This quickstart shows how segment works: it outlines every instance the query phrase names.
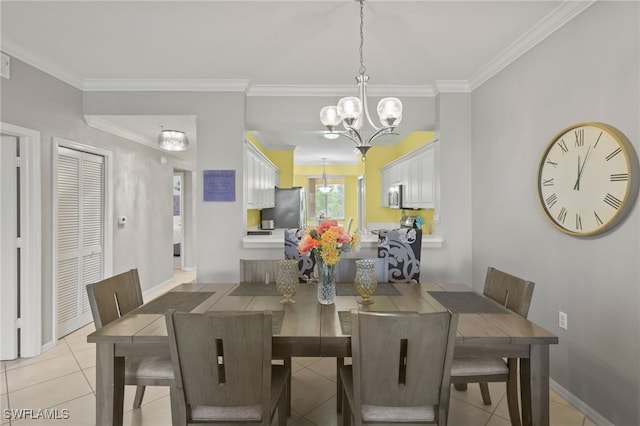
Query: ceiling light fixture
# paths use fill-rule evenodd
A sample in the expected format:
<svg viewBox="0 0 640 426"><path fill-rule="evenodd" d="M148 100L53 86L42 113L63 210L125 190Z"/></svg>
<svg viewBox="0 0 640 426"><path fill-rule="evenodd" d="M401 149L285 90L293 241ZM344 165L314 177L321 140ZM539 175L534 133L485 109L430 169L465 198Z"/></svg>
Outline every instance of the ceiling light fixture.
<svg viewBox="0 0 640 426"><path fill-rule="evenodd" d="M369 77L365 73L364 59L363 54L364 34L363 30L364 26L363 4L365 0L359 0L360 6L360 45L359 49L360 59L359 73L356 79L359 91L359 97L345 97L339 100L337 106L327 106L321 109L320 114L321 122L328 128L329 132L347 137L353 141L362 155L362 161L366 160L366 153L372 147L371 142L382 135L393 134L394 129L402 121L402 103L398 98L388 97L380 100L377 107L377 111L382 127L375 126L370 116L367 105L367 84ZM373 133L367 140L363 133L363 126L364 122L363 114L373 129ZM342 132L334 132L335 128L341 121L346 131Z"/></svg>
<svg viewBox="0 0 640 426"><path fill-rule="evenodd" d="M327 181L326 168L326 157L323 157L324 165L322 179L323 177L323 184L322 186L318 186L317 188L321 193L326 194L332 191L332 187L328 185Z"/></svg>
<svg viewBox="0 0 640 426"><path fill-rule="evenodd" d="M166 130L162 129L158 137L158 143L161 148L168 151L183 151L187 150L189 142L185 132L174 130Z"/></svg>

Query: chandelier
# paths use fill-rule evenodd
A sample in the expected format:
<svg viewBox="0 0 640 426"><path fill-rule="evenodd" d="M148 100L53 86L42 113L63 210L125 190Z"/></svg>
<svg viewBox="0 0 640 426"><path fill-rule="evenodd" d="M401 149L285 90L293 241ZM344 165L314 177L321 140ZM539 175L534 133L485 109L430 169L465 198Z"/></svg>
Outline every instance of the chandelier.
<svg viewBox="0 0 640 426"><path fill-rule="evenodd" d="M381 99L377 106L377 111L382 127L376 126L370 116L367 104L367 85L369 77L366 73L363 54L364 36L364 23L363 6L364 0L359 0L360 6L360 44L359 48L360 60L359 74L355 77L359 91L359 97L345 97L340 99L337 105L327 106L321 109L320 116L322 124L326 126L329 131L324 135L342 135L352 140L362 155L362 161L366 160L366 153L372 147L371 142L382 135L393 134L395 127L402 121L402 103L398 98L390 97ZM372 135L367 139L364 133L364 116L373 130ZM341 122L346 130L338 132L334 130Z"/></svg>
<svg viewBox="0 0 640 426"><path fill-rule="evenodd" d="M323 157L324 165L322 179L323 177L323 184L322 186L318 186L317 188L321 193L326 194L332 191L332 187L328 185L327 181L326 168L326 157Z"/></svg>
<svg viewBox="0 0 640 426"><path fill-rule="evenodd" d="M183 151L187 150L188 146L188 139L185 132L174 130L162 130L158 137L158 143L161 148L168 151Z"/></svg>

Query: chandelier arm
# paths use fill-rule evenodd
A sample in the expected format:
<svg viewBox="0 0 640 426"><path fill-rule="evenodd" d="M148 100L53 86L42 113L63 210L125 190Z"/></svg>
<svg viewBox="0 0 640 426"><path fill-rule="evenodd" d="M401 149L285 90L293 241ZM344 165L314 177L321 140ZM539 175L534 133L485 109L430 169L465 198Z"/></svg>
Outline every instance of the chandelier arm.
<svg viewBox="0 0 640 426"><path fill-rule="evenodd" d="M360 98L363 105L363 110L368 122L372 128L377 131L381 129L377 126L376 126L371 118L369 111L368 104L368 100L366 86L368 77L363 75L361 76L365 77L359 82L359 86ZM363 121L363 128L364 126L364 119Z"/></svg>
<svg viewBox="0 0 640 426"><path fill-rule="evenodd" d="M392 134L397 135L399 134L393 132L395 128L391 127L385 127L376 131L369 139L368 143L371 144L372 141L378 137L383 135Z"/></svg>
<svg viewBox="0 0 640 426"><path fill-rule="evenodd" d="M340 135L348 138L351 140L358 146L363 144L363 140L359 132L353 128L349 127L350 132L345 132L337 133ZM354 133L357 137L357 138L353 136Z"/></svg>

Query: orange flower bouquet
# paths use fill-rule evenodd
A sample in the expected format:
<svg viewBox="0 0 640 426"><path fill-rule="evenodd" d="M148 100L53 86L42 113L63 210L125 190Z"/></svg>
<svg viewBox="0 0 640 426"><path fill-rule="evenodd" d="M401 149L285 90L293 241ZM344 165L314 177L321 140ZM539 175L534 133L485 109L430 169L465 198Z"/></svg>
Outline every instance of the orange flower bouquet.
<svg viewBox="0 0 640 426"><path fill-rule="evenodd" d="M301 254L305 254L311 251L317 260L320 256L323 263L329 266L334 266L340 261L340 253L350 251L358 251L360 247L360 237L357 231L350 236L343 228L339 226L336 220L332 220L326 219L317 227L312 227L308 229L298 245L298 249Z"/></svg>
<svg viewBox="0 0 640 426"><path fill-rule="evenodd" d="M318 301L322 304L333 304L336 295L335 284L335 265L339 262L341 253L349 251L358 251L360 247L360 235L356 232L350 236L343 228L339 226L336 220L325 220L317 227L313 227L308 229L298 245L298 249L301 254L312 253L316 260L318 271Z"/></svg>

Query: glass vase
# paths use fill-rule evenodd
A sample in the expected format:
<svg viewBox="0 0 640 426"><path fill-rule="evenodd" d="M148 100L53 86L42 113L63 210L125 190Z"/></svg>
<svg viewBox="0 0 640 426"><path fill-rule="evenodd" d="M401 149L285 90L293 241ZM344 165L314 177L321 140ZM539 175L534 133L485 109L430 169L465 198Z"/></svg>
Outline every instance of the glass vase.
<svg viewBox="0 0 640 426"><path fill-rule="evenodd" d="M296 303L291 297L295 294L299 284L298 277L298 260L294 259L288 259L278 261L278 273L276 283L276 288L285 298L279 303L286 304Z"/></svg>
<svg viewBox="0 0 640 426"><path fill-rule="evenodd" d="M321 255L317 255L316 259L318 271L318 283L317 298L319 303L325 305L329 305L334 303L336 294L335 265L327 265L322 259Z"/></svg>
<svg viewBox="0 0 640 426"><path fill-rule="evenodd" d="M354 285L358 293L361 297L357 298L357 302L364 305L372 304L375 302L369 297L374 293L377 288L377 282L375 274L375 263L373 259L363 259L361 260L356 260L356 273L354 281Z"/></svg>

